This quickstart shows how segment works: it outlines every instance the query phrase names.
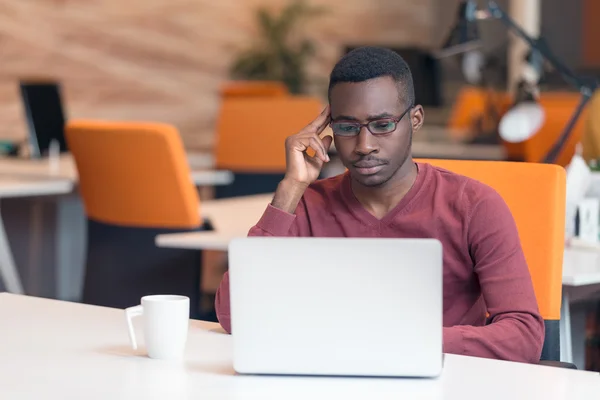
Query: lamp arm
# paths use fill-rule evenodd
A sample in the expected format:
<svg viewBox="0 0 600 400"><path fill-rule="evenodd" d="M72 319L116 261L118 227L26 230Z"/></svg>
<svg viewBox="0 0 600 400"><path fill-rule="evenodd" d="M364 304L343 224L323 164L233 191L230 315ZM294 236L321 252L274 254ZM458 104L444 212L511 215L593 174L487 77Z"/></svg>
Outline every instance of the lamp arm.
<svg viewBox="0 0 600 400"><path fill-rule="evenodd" d="M566 80L576 87L583 94L588 94L591 96L593 89L588 86L569 68L556 57L544 42L533 38L529 35L518 25L512 20L506 12L501 9L495 1L488 1L488 9L492 17L498 19L510 28L515 31L517 35L529 44L532 48L540 53L543 57L549 61L552 65L563 77Z"/></svg>
<svg viewBox="0 0 600 400"><path fill-rule="evenodd" d="M559 155L570 136L573 129L585 107L591 98L594 91L599 85L596 81L587 84L555 56L547 45L542 41L535 39L530 36L519 26L501 9L495 1L488 1L488 10L492 17L498 19L508 27L515 31L517 35L527 42L532 48L540 53L563 77L567 81L577 88L580 92L581 98L575 111L562 131L560 136L546 155L543 161L545 163L555 163Z"/></svg>

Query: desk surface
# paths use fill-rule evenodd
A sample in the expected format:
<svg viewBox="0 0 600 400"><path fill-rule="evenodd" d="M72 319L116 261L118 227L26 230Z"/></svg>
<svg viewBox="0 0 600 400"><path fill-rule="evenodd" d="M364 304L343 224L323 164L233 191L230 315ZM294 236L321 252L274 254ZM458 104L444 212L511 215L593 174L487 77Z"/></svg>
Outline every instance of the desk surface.
<svg viewBox="0 0 600 400"><path fill-rule="evenodd" d="M474 160L487 160L492 161L505 160L507 155L504 147L500 144L472 144L453 138L464 136L464 135L453 133L453 130L443 126L429 125L424 125L419 131L414 134L412 145L412 154L414 158L434 158Z"/></svg>
<svg viewBox="0 0 600 400"><path fill-rule="evenodd" d="M15 177L40 177L47 178L49 177L68 180L75 182L78 180L77 170L72 156L68 154L64 154L59 157L57 167L53 170L51 167L49 159L32 159L0 157L0 172L4 175L9 175ZM188 161L192 169L191 174L191 179L197 186L225 185L230 184L233 179L233 174L229 171L206 169L211 167L212 159L210 156L203 153L190 153L188 156Z"/></svg>
<svg viewBox="0 0 600 400"><path fill-rule="evenodd" d="M502 161L506 159L506 152L501 146L495 145L468 144L449 142L435 142L413 141L412 146L412 154L414 158L450 159L476 160L493 161Z"/></svg>
<svg viewBox="0 0 600 400"><path fill-rule="evenodd" d="M230 241L234 238L247 236L249 229L257 223L265 209L272 199L273 193L259 195L243 196L225 199L203 201L200 206L200 212L203 218L208 218L212 223L215 229L214 231L166 234L157 236L156 243L159 247L165 247L210 250L226 251Z"/></svg>
<svg viewBox="0 0 600 400"><path fill-rule="evenodd" d="M569 286L583 286L600 284L600 250L596 249L570 248L565 248L564 254L563 271L563 284Z"/></svg>
<svg viewBox="0 0 600 400"><path fill-rule="evenodd" d="M114 309L8 294L0 294L0 320L5 322L0 332L0 397L8 399L157 399L179 399L202 398L236 399L385 398L468 400L533 399L596 399L600 390L600 376L596 373L451 355L446 355L443 373L438 379L317 378L312 377L240 376L232 370L232 341L217 324L191 321L185 359L180 363L169 363L144 357L143 336L139 336L142 346L136 351L130 350L123 310ZM142 317L134 320L137 334L141 335Z"/></svg>
<svg viewBox="0 0 600 400"><path fill-rule="evenodd" d="M0 172L0 198L13 197L38 196L66 194L73 190L73 184L70 180L47 178L29 178L8 176Z"/></svg>

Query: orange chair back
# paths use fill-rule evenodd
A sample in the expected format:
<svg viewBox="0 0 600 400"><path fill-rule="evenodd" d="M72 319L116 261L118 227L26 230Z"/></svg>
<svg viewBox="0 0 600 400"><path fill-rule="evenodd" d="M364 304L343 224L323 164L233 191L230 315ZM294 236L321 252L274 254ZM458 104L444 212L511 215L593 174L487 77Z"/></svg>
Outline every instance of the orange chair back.
<svg viewBox="0 0 600 400"><path fill-rule="evenodd" d="M494 188L503 198L511 211L516 223L522 246L532 279L541 315L545 320L559 320L562 288L562 270L564 243L566 184L566 174L564 168L551 164L508 162L450 160L428 160L417 160L431 164L477 180Z"/></svg>
<svg viewBox="0 0 600 400"><path fill-rule="evenodd" d="M229 81L222 85L221 90L221 94L222 98L247 97L260 97L285 96L289 94L287 87L282 82L276 81Z"/></svg>
<svg viewBox="0 0 600 400"><path fill-rule="evenodd" d="M322 110L323 106L319 100L311 97L291 96L287 97L239 98L226 99L222 104L217 124L217 134L215 150L215 157L216 167L231 170L235 172L264 173L274 173L285 172L285 138L297 132L317 117Z"/></svg>
<svg viewBox="0 0 600 400"><path fill-rule="evenodd" d="M192 182L186 156L179 133L174 127L164 124L129 122L109 122L81 120L68 122L66 129L66 137L69 148L73 155L79 176L79 187L88 218L107 224L136 227L171 228L193 228L201 225L198 193Z"/></svg>

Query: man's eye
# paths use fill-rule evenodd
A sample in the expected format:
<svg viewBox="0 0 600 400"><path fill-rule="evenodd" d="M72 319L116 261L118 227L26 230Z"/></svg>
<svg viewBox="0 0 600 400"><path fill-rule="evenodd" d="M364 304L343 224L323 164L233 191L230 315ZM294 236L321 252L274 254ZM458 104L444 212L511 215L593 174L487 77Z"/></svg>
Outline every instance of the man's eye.
<svg viewBox="0 0 600 400"><path fill-rule="evenodd" d="M347 132L351 132L356 130L356 126L352 124L337 124L336 127L339 131Z"/></svg>
<svg viewBox="0 0 600 400"><path fill-rule="evenodd" d="M390 128L393 124L391 121L379 121L374 124L376 129L386 129Z"/></svg>

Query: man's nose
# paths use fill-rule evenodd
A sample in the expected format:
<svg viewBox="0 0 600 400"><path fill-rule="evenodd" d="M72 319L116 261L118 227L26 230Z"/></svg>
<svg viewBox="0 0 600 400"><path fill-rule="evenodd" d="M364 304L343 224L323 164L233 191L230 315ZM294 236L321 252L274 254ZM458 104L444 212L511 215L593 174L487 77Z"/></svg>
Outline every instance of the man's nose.
<svg viewBox="0 0 600 400"><path fill-rule="evenodd" d="M377 140L370 132L367 128L363 126L357 137L355 149L355 153L362 155L368 155L379 151L379 146Z"/></svg>

